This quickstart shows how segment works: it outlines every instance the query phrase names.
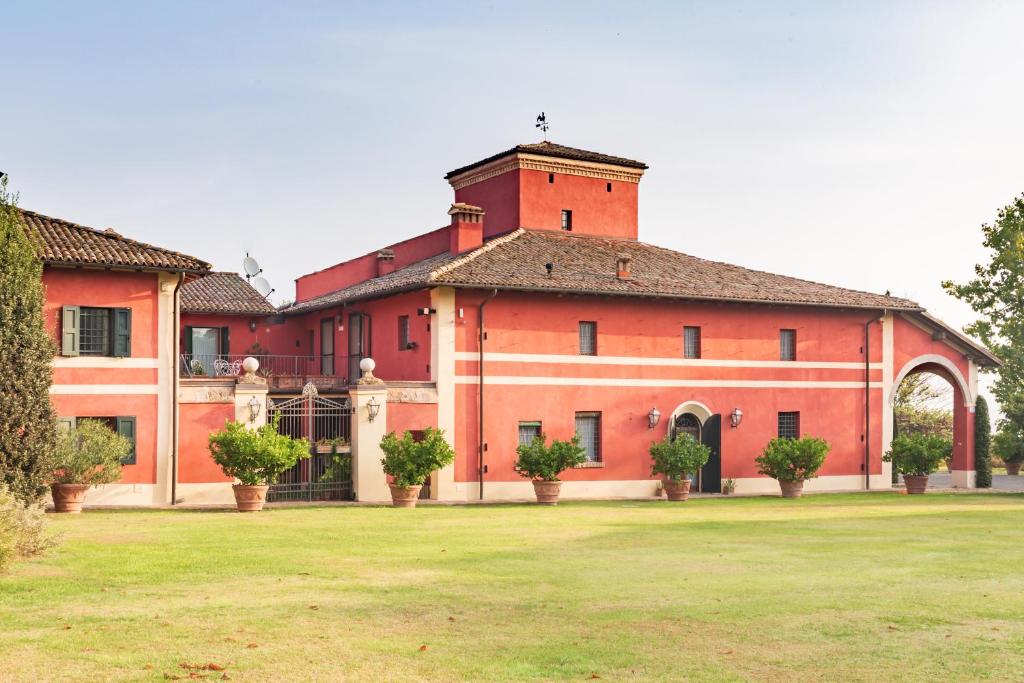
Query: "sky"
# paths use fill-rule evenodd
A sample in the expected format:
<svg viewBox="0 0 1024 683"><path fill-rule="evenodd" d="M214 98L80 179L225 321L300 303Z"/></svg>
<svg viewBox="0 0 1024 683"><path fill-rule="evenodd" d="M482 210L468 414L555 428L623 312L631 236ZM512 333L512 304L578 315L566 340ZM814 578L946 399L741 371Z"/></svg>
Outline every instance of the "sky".
<svg viewBox="0 0 1024 683"><path fill-rule="evenodd" d="M0 78L9 105L0 108L0 165L26 208L189 253L223 270L238 270L247 251L260 261L279 301L293 297L295 277L445 224L452 193L444 172L523 142L539 141L533 119L546 111L552 141L648 162L640 190L640 239L699 256L847 287L910 297L958 328L972 320L971 309L942 292L942 279L966 280L984 255L979 228L1024 189L1021 159L1024 55L1018 28L1024 21L1024 4L1012 2L578 2L505 3L22 2L4 7L0 38L6 56Z"/></svg>

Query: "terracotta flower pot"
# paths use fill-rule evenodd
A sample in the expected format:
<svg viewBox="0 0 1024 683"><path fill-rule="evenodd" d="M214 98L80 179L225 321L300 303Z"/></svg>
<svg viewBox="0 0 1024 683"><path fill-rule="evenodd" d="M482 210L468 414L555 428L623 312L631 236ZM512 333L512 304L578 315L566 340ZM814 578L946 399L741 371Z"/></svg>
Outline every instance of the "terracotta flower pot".
<svg viewBox="0 0 1024 683"><path fill-rule="evenodd" d="M1006 464L1005 462L1007 474L1015 476L1019 475L1021 467L1021 462L1012 462L1014 463L1007 462Z"/></svg>
<svg viewBox="0 0 1024 683"><path fill-rule="evenodd" d="M239 512L252 512L259 511L263 508L266 501L266 496L269 486L265 485L250 485L236 484L232 486L234 494L237 508Z"/></svg>
<svg viewBox="0 0 1024 683"><path fill-rule="evenodd" d="M537 501L539 504L550 505L555 505L559 500L561 481L535 480L532 481Z"/></svg>
<svg viewBox="0 0 1024 683"><path fill-rule="evenodd" d="M83 484L66 484L55 483L51 485L51 491L54 504L55 512L62 513L71 513L76 514L81 513L84 501L89 485Z"/></svg>
<svg viewBox="0 0 1024 683"><path fill-rule="evenodd" d="M784 481L780 480L779 482L783 499L784 498L798 498L802 496L804 481Z"/></svg>
<svg viewBox="0 0 1024 683"><path fill-rule="evenodd" d="M929 477L929 475L904 475L903 477L907 493L910 494L924 494L927 488Z"/></svg>
<svg viewBox="0 0 1024 683"><path fill-rule="evenodd" d="M665 486L666 496L669 501L686 501L690 490L691 482L688 478L681 480L665 480Z"/></svg>
<svg viewBox="0 0 1024 683"><path fill-rule="evenodd" d="M415 508L422 485L418 485L405 487L389 484L392 497L393 507L404 508Z"/></svg>

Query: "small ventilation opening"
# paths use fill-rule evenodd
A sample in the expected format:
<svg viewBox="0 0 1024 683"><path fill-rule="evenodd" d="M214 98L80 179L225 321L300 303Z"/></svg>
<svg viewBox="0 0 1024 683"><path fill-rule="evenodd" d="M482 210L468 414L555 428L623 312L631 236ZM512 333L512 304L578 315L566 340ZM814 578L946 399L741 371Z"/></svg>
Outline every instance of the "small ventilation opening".
<svg viewBox="0 0 1024 683"><path fill-rule="evenodd" d="M606 185L606 192L610 193L611 191L612 193L612 185L609 181Z"/></svg>
<svg viewBox="0 0 1024 683"><path fill-rule="evenodd" d="M548 178L548 182L549 184L553 184L554 182L554 173L549 173Z"/></svg>
<svg viewBox="0 0 1024 683"><path fill-rule="evenodd" d="M562 210L561 215L561 226L563 231L572 231L572 210Z"/></svg>

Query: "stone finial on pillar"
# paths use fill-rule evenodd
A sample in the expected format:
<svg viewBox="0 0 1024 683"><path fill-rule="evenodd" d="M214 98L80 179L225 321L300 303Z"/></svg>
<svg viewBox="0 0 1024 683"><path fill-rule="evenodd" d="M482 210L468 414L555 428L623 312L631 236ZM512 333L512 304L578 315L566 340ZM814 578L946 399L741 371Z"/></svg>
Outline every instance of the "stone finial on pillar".
<svg viewBox="0 0 1024 683"><path fill-rule="evenodd" d="M352 403L351 433L352 478L356 501L389 502L392 496L381 463L383 455L380 443L387 430L387 388L383 381L373 375L376 363L370 358L363 358L359 365L364 375L349 389Z"/></svg>

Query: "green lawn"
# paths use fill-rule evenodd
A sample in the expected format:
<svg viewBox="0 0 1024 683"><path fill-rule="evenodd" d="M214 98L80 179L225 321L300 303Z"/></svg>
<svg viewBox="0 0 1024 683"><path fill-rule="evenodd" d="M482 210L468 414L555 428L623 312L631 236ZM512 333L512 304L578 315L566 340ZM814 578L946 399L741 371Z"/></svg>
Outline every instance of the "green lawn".
<svg viewBox="0 0 1024 683"><path fill-rule="evenodd" d="M415 510L342 507L274 509L251 515L223 512L100 512L50 518L65 540L59 548L0 577L0 680L155 680L224 675L218 670L191 670L181 666L215 664L233 680L629 680L1016 680L1024 680L1024 495L930 494L916 498L892 494L813 496L795 501L767 498L703 499L680 504L615 502L530 506L423 507Z"/></svg>

